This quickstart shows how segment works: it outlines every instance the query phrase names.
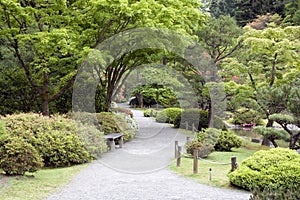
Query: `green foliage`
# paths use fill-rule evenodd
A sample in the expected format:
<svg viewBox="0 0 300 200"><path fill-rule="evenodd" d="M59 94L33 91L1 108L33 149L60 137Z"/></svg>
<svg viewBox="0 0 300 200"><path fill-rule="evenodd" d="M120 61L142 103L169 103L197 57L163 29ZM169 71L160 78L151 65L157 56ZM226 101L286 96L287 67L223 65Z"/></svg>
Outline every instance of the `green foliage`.
<svg viewBox="0 0 300 200"><path fill-rule="evenodd" d="M249 200L262 200L266 199L279 200L295 200L300 199L300 189L293 185L291 185L287 186L283 187L285 188L279 187L280 188L268 187L261 189L256 189L252 191L252 194Z"/></svg>
<svg viewBox="0 0 300 200"><path fill-rule="evenodd" d="M9 115L4 118L8 134L12 137L17 137L22 138L36 149L41 157L43 158L45 166L56 167L69 166L74 164L85 163L91 159L91 155L95 156L95 153L102 153L106 146L101 132L96 132L98 135L98 143L84 143L85 138L82 138L76 127L74 122L71 120L58 115L47 117L43 117L37 114L29 113L27 114ZM94 150L89 153L87 149Z"/></svg>
<svg viewBox="0 0 300 200"><path fill-rule="evenodd" d="M221 135L218 138L216 143L214 147L215 150L220 151L231 151L232 148L239 148L242 144L242 140L232 132L228 131L222 131Z"/></svg>
<svg viewBox="0 0 300 200"><path fill-rule="evenodd" d="M189 127L190 130L193 123L194 124L196 129L200 130L203 128L208 128L209 122L208 115L208 111L199 109L187 109L183 110L180 117L175 120L174 125L176 127L186 128L186 122L188 123Z"/></svg>
<svg viewBox="0 0 300 200"><path fill-rule="evenodd" d="M194 155L194 149L198 149L198 157L202 158L206 158L212 151L213 149L213 145L204 143L200 141L193 140L186 143L185 146L187 153Z"/></svg>
<svg viewBox="0 0 300 200"><path fill-rule="evenodd" d="M220 130L213 128L208 128L198 132L196 132L194 136L193 140L189 141L185 144L185 147L187 151L187 153L193 154L193 152L195 148L198 149L198 156L202 158L207 157L212 151L218 139L221 134L221 130Z"/></svg>
<svg viewBox="0 0 300 200"><path fill-rule="evenodd" d="M122 133L125 141L127 141L133 138L136 134L138 130L138 126L136 121L132 118L126 114L121 114L123 113L116 114L107 112L103 112L101 113L97 113L96 116L100 125L100 130L105 133L103 134L118 133Z"/></svg>
<svg viewBox="0 0 300 200"><path fill-rule="evenodd" d="M43 166L43 160L36 149L22 138L16 137L12 137L8 135L0 135L0 168L8 175L24 175L25 172L34 172Z"/></svg>
<svg viewBox="0 0 300 200"><path fill-rule="evenodd" d="M158 112L157 110L152 109L148 109L146 110L145 110L143 114L145 118L146 117L156 117Z"/></svg>
<svg viewBox="0 0 300 200"><path fill-rule="evenodd" d="M241 108L236 111L234 116L233 119L233 123L236 124L240 125L245 124L260 124L261 122L261 118L258 112L254 110L247 108Z"/></svg>
<svg viewBox="0 0 300 200"><path fill-rule="evenodd" d="M276 149L258 151L252 156L246 160L242 162L238 169L228 174L229 179L231 184L243 188L247 190L252 190L256 188L262 189L265 188L278 188L289 189L290 186L295 186L295 188L299 188L300 184L300 168L299 164L300 160L300 155L295 151L287 149L279 148L274 148Z"/></svg>
<svg viewBox="0 0 300 200"><path fill-rule="evenodd" d="M238 24L242 26L246 25L246 24L254 19L259 15L263 15L269 13L273 14L276 13L283 17L284 17L284 7L286 2L285 0L269 1L261 1L241 0L236 0L235 8L235 13L234 15L237 20Z"/></svg>
<svg viewBox="0 0 300 200"><path fill-rule="evenodd" d="M270 127L256 126L255 128L254 126L254 131L266 137L270 137L270 136L274 137L275 140L285 139L284 140L288 139L288 137L287 133L283 130L279 129L274 129L276 128Z"/></svg>
<svg viewBox="0 0 300 200"><path fill-rule="evenodd" d="M158 112L156 116L156 122L163 123L168 123L168 117L165 109L163 110Z"/></svg>
<svg viewBox="0 0 300 200"><path fill-rule="evenodd" d="M220 18L216 18L210 17L207 23L196 32L197 36L202 44L208 52L212 58L215 64L216 63L221 60L227 57L231 54L238 49L239 46L237 38L242 35L243 31L236 23L234 19L229 16L220 16Z"/></svg>
<svg viewBox="0 0 300 200"><path fill-rule="evenodd" d="M164 107L169 107L178 105L177 99L173 91L169 88L165 86L156 84L152 84L148 85L145 85L137 87L133 93L134 96L141 94L143 95L143 104L146 105L150 106L156 104L158 104Z"/></svg>
<svg viewBox="0 0 300 200"><path fill-rule="evenodd" d="M131 117L132 118L133 118L133 114L131 110L126 108L121 107L117 107L115 108L111 108L111 111L117 113L124 113Z"/></svg>

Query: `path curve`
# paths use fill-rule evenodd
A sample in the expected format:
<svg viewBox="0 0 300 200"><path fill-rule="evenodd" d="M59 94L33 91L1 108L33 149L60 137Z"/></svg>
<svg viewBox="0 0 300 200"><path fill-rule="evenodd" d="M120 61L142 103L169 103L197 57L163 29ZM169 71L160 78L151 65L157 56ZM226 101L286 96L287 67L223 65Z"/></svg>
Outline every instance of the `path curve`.
<svg viewBox="0 0 300 200"><path fill-rule="evenodd" d="M193 180L182 177L169 171L167 166L174 157L174 141L178 140L180 144L184 144L186 137L167 125L154 122L154 120L142 116L142 111L133 110L135 118L139 122L140 130L136 137L133 141L125 143L123 149L118 149L113 152L105 153L101 159L95 161L73 178L71 183L59 189L56 193L49 196L46 200L222 200L249 200L250 193L234 190L222 189L200 184Z"/></svg>

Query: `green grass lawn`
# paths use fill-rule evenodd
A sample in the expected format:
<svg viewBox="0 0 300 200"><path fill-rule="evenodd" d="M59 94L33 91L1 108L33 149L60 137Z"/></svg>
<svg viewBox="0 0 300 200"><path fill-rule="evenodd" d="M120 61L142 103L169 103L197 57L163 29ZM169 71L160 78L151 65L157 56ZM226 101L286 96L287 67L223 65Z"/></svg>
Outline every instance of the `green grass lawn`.
<svg viewBox="0 0 300 200"><path fill-rule="evenodd" d="M29 173L24 176L6 176L0 173L0 200L38 200L43 199L50 194L54 192L61 186L66 184L70 182L71 178L77 173L87 166L87 163L82 165L78 165L70 167L53 169L43 169L35 173L31 174Z"/></svg>
<svg viewBox="0 0 300 200"><path fill-rule="evenodd" d="M231 156L236 156L238 164L240 163L258 150L267 149L268 147L261 146L260 144L251 143L245 140L242 147L237 149L233 149L233 151L229 152L214 152L209 155L205 160L206 161L200 160L198 162L198 174L193 174L193 159L189 158L182 158L180 167L176 167L176 159L170 165L170 169L174 172L183 176L194 179L199 182L205 184L218 187L231 188L228 180L227 175L231 168L231 164L224 165L214 164L210 162L231 163ZM209 171L210 167L212 170L212 181L210 181L210 175Z"/></svg>

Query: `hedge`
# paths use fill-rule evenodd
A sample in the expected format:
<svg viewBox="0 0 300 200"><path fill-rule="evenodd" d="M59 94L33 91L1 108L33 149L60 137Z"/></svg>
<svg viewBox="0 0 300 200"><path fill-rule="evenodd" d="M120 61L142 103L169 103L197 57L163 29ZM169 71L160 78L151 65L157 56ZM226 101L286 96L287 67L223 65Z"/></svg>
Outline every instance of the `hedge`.
<svg viewBox="0 0 300 200"><path fill-rule="evenodd" d="M288 189L292 186L298 188L300 187L300 155L296 151L288 149L280 148L275 148L270 150L262 150L257 152L246 160L242 162L238 169L228 174L229 179L231 184L247 190L253 190L259 188L261 191L265 188L277 188Z"/></svg>

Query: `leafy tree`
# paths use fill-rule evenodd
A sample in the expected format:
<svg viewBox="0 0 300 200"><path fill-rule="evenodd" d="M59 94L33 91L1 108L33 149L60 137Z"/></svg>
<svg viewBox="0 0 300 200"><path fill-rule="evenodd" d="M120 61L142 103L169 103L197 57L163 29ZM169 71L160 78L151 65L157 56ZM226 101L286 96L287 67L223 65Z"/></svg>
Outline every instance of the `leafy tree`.
<svg viewBox="0 0 300 200"><path fill-rule="evenodd" d="M278 96L276 89L272 89L283 78L282 74L286 73L290 70L296 69L299 64L299 54L297 51L299 44L298 36L299 38L299 27L294 27L290 26L285 28L274 28L270 27L263 30L255 30L249 27L245 27L246 31L244 35L240 38L243 42L243 48L240 49L240 53L234 58L228 58L222 65L225 71L229 71L234 75L242 79L246 79L245 83L252 87L254 100L256 101L262 111L267 117L281 109L281 104L283 96ZM268 121L267 127L271 127L274 121L270 119Z"/></svg>
<svg viewBox="0 0 300 200"><path fill-rule="evenodd" d="M300 25L300 1L298 0L289 0L287 4L285 4L285 8L284 11L286 18L285 17L285 22L290 23L292 25Z"/></svg>
<svg viewBox="0 0 300 200"><path fill-rule="evenodd" d="M218 18L223 15L224 16L228 15L229 16L233 17L235 14L235 8L236 0L211 0L210 3L209 7L209 11L211 14L213 16L217 18Z"/></svg>
<svg viewBox="0 0 300 200"><path fill-rule="evenodd" d="M174 2L156 1L100 1L92 0L84 1L80 0L72 1L61 0L57 1L47 1L43 0L31 1L27 0L17 1L18 0L11 1L3 0L0 4L0 21L1 43L11 51L17 59L19 67L23 70L33 92L37 94L41 104L41 108L44 115L49 115L49 103L54 101L63 95L72 85L82 61L89 52L100 43L111 36L126 30L136 27L164 27L176 29L182 32L191 33L195 26L202 23L203 19L203 15L197 10L200 6L198 1L178 1ZM103 88L106 88L106 109L109 107L113 90L123 74L131 67L138 65L134 62L124 65L124 61L128 62L133 58L129 56L120 59L106 69L104 73L107 79L101 84ZM116 71L121 75L116 77Z"/></svg>
<svg viewBox="0 0 300 200"><path fill-rule="evenodd" d="M242 35L243 31L240 27L238 27L234 19L228 16L220 16L220 18L215 18L211 17L206 24L197 31L197 35L199 40L206 50L207 50L213 61L216 64L233 53L239 48L241 43L237 42L237 38Z"/></svg>
<svg viewBox="0 0 300 200"><path fill-rule="evenodd" d="M235 6L236 4L234 15L239 25L243 26L250 22L254 19L259 15L264 15L268 13L274 14L276 13L283 17L284 17L284 8L286 1L287 0L278 0L274 1L270 0L259 0L255 1L251 0L237 0Z"/></svg>

